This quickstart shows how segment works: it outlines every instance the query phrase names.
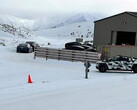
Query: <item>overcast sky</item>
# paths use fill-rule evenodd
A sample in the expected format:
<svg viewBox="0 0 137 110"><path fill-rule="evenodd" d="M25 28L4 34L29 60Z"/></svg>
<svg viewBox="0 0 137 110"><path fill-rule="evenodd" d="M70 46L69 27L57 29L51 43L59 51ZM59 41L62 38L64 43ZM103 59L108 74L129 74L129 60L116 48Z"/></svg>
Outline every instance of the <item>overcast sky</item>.
<svg viewBox="0 0 137 110"><path fill-rule="evenodd" d="M85 12L92 13L99 13L107 15L111 15L126 11L133 11L137 12L137 5L136 7L137 1L135 0L1 0L0 3L0 13L3 14L13 15L15 16L27 18L33 18L41 16L45 16L51 14L52 14L75 13Z"/></svg>

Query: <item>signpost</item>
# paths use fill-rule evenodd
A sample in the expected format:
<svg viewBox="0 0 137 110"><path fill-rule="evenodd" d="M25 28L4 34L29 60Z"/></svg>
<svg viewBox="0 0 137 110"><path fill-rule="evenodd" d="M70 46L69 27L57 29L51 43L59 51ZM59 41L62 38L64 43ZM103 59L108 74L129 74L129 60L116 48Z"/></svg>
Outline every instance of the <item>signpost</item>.
<svg viewBox="0 0 137 110"><path fill-rule="evenodd" d="M86 63L84 63L85 68L86 66L85 71L85 78L88 79L88 77L89 67L92 65L88 62L90 61L86 61Z"/></svg>

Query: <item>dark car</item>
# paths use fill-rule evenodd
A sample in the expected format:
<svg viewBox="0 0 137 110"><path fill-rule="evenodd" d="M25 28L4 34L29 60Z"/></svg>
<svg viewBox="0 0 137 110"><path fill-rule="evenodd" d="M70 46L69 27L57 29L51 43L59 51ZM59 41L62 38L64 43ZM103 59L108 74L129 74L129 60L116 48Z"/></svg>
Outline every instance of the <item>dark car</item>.
<svg viewBox="0 0 137 110"><path fill-rule="evenodd" d="M33 49L31 45L26 43L22 43L18 45L17 48L16 52L27 53L33 52Z"/></svg>
<svg viewBox="0 0 137 110"><path fill-rule="evenodd" d="M86 51L93 52L97 52L96 48L95 47L91 47L84 50Z"/></svg>
<svg viewBox="0 0 137 110"><path fill-rule="evenodd" d="M80 51L84 50L89 51L96 52L95 48L94 48L90 45L86 44L82 44L79 42L68 42L70 43L66 43L65 46L66 49L75 50L82 50ZM92 49L91 50L91 48L92 48Z"/></svg>
<svg viewBox="0 0 137 110"><path fill-rule="evenodd" d="M84 47L77 45L73 45L68 49L71 50L75 50L84 51L86 49Z"/></svg>
<svg viewBox="0 0 137 110"><path fill-rule="evenodd" d="M96 68L101 72L106 72L108 70L117 70L130 71L134 71L132 72L137 73L137 59L130 57L123 56L117 55L119 56L116 56L112 58L107 59L103 61L98 61L96 64Z"/></svg>
<svg viewBox="0 0 137 110"><path fill-rule="evenodd" d="M82 44L82 48L83 47L86 49L92 48L92 47L86 44Z"/></svg>
<svg viewBox="0 0 137 110"><path fill-rule="evenodd" d="M81 46L82 44L78 42L69 42L65 44L65 48L68 49L73 49L71 48L75 45L76 46Z"/></svg>
<svg viewBox="0 0 137 110"><path fill-rule="evenodd" d="M33 49L34 52L34 48L39 47L39 44L37 42L31 41L27 41L26 43L31 45Z"/></svg>
<svg viewBox="0 0 137 110"><path fill-rule="evenodd" d="M85 45L92 46L93 46L93 41L85 41L83 44Z"/></svg>

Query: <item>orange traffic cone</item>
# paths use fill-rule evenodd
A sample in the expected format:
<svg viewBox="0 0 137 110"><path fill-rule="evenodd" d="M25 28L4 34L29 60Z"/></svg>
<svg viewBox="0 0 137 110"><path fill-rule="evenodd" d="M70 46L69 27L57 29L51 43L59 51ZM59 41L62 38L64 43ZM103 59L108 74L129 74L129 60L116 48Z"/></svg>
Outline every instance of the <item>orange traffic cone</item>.
<svg viewBox="0 0 137 110"><path fill-rule="evenodd" d="M28 76L28 83L33 83L31 80L30 73Z"/></svg>

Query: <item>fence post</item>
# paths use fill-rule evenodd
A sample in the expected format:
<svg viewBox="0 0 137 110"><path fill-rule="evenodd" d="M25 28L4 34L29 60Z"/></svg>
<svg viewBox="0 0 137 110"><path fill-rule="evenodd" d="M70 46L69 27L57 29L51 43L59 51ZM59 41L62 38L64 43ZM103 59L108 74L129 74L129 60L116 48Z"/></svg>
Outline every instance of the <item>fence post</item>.
<svg viewBox="0 0 137 110"><path fill-rule="evenodd" d="M36 52L34 50L34 59L36 59Z"/></svg>
<svg viewBox="0 0 137 110"><path fill-rule="evenodd" d="M86 61L86 63L84 63L85 69L85 78L88 79L88 77L89 67L92 65L88 62L90 61Z"/></svg>

